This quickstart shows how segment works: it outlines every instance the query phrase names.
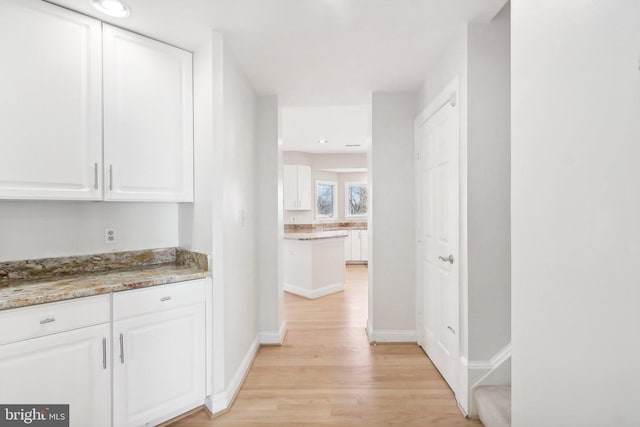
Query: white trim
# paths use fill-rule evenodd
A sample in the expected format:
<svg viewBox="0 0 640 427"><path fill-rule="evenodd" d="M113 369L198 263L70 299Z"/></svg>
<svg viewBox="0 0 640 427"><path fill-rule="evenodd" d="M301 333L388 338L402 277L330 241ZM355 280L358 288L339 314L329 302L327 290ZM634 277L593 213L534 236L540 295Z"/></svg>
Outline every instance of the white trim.
<svg viewBox="0 0 640 427"><path fill-rule="evenodd" d="M236 395L240 388L244 379L250 368L253 360L255 356L260 345L259 335L256 335L253 341L250 345L243 359L231 380L229 384L226 388L226 395L232 397Z"/></svg>
<svg viewBox="0 0 640 427"><path fill-rule="evenodd" d="M349 212L349 187L354 185L363 186L365 187L368 199L369 194L369 190L368 185L366 181L346 181L344 184L344 215L345 219L367 219L369 207L367 203L367 213L358 215L351 215Z"/></svg>
<svg viewBox="0 0 640 427"><path fill-rule="evenodd" d="M489 360L475 360L469 361L463 355L459 359L459 370L460 374L459 383L460 387L456 395L456 398L461 409L468 415L475 415L477 414L473 400L473 390L483 383L494 371L511 358L511 342L504 347Z"/></svg>
<svg viewBox="0 0 640 427"><path fill-rule="evenodd" d="M297 286L284 282L284 291L300 296L310 299L314 299L328 295L334 293L339 292L344 290L344 283L339 283L328 285L318 289L310 290Z"/></svg>
<svg viewBox="0 0 640 427"><path fill-rule="evenodd" d="M259 333L260 339L260 344L269 345L280 345L283 343L286 332L286 321L283 321L280 326L279 331L264 331Z"/></svg>
<svg viewBox="0 0 640 427"><path fill-rule="evenodd" d="M210 412L213 414L223 411L227 408L228 404L227 392L222 392L217 394L216 394L206 400L206 404Z"/></svg>
<svg viewBox="0 0 640 427"><path fill-rule="evenodd" d="M416 330L372 330L369 336L370 342L391 343L416 343Z"/></svg>
<svg viewBox="0 0 640 427"><path fill-rule="evenodd" d="M207 399L205 402L213 414L223 411L227 409L238 392L249 370L257 352L260 346L260 335L258 334L249 346L248 350L230 382L227 386L225 391L217 394L213 395L211 399Z"/></svg>
<svg viewBox="0 0 640 427"><path fill-rule="evenodd" d="M338 202L338 194L337 182L333 181L319 180L315 180L314 185L314 218L317 220L336 220L338 217L338 211L339 207ZM319 184L324 185L333 186L333 212L331 216L322 215L318 215L317 208L318 210L318 195L317 188Z"/></svg>

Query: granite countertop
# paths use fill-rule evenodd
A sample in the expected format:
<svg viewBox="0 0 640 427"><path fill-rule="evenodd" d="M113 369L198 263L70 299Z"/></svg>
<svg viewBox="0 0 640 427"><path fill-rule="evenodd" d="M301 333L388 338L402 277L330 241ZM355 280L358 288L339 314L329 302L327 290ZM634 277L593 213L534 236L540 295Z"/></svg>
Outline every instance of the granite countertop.
<svg viewBox="0 0 640 427"><path fill-rule="evenodd" d="M293 240L313 240L335 238L344 238L348 236L348 232L343 230L337 230L333 231L309 232L284 232L284 239Z"/></svg>
<svg viewBox="0 0 640 427"><path fill-rule="evenodd" d="M159 250L128 252L77 257L54 258L0 263L0 310L15 308L146 287L204 278L210 276L206 255L171 248Z"/></svg>

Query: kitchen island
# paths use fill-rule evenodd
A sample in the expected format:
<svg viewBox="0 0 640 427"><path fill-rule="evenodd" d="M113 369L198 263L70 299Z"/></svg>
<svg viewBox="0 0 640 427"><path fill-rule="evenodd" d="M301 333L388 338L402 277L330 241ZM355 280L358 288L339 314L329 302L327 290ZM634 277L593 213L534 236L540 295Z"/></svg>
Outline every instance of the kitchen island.
<svg viewBox="0 0 640 427"><path fill-rule="evenodd" d="M333 231L284 233L284 290L291 293L310 299L317 298L344 290L345 263L344 240L348 235L348 231L339 230Z"/></svg>

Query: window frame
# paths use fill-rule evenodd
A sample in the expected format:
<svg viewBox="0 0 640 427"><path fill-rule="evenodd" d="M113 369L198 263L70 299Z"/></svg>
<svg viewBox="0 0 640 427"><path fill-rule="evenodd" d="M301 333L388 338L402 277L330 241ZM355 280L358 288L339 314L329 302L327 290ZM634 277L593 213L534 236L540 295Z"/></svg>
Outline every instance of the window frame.
<svg viewBox="0 0 640 427"><path fill-rule="evenodd" d="M333 181L319 180L315 180L314 191L314 214L316 220L333 220L337 219L338 215L338 205L337 182ZM331 216L325 215L320 215L318 212L318 185L324 185L331 186L333 189L332 193L333 205L333 211Z"/></svg>
<svg viewBox="0 0 640 427"><path fill-rule="evenodd" d="M349 200L350 188L352 186L365 186L367 193L367 202L368 202L369 192L368 185L366 181L346 181L345 184L344 194L345 214L345 218L360 219L364 219L368 217L368 203L367 204L367 213L363 214L350 214L350 208Z"/></svg>

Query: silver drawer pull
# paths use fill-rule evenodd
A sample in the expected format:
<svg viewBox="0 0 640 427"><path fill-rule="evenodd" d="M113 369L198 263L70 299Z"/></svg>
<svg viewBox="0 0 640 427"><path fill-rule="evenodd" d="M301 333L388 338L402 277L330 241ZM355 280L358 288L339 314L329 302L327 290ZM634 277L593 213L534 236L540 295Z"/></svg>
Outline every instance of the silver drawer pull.
<svg viewBox="0 0 640 427"><path fill-rule="evenodd" d="M120 360L121 364L124 364L125 361L124 356L124 350L123 335L121 332L119 336L120 352Z"/></svg>
<svg viewBox="0 0 640 427"><path fill-rule="evenodd" d="M45 324L53 322L56 320L55 317L50 317L52 318L46 318L40 321L40 324Z"/></svg>
<svg viewBox="0 0 640 427"><path fill-rule="evenodd" d="M163 297L159 300L162 302L166 301L171 300L171 296L166 296L164 297Z"/></svg>

